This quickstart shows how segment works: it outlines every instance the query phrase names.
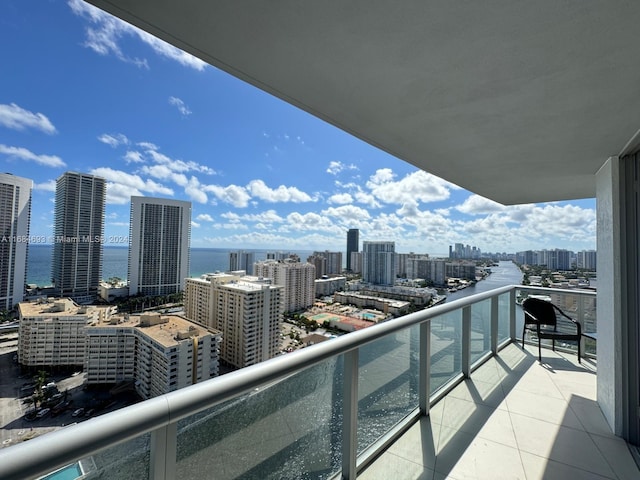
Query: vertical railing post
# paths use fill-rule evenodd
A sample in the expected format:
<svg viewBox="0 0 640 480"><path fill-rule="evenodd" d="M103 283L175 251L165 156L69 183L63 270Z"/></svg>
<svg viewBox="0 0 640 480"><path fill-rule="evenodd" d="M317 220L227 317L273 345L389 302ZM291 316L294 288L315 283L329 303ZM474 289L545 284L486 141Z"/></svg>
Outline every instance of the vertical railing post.
<svg viewBox="0 0 640 480"><path fill-rule="evenodd" d="M176 478L177 440L177 423L174 422L159 428L151 432L150 452L150 465L149 480L170 480Z"/></svg>
<svg viewBox="0 0 640 480"><path fill-rule="evenodd" d="M499 310L499 296L495 295L496 296L491 297L491 306L490 311L491 311L490 334L491 341L490 343L492 355L496 355L498 352L498 344Z"/></svg>
<svg viewBox="0 0 640 480"><path fill-rule="evenodd" d="M516 309L517 289L513 288L510 293L510 297L509 306L510 306L509 313L509 332L511 340L514 344L517 340L516 323Z"/></svg>
<svg viewBox="0 0 640 480"><path fill-rule="evenodd" d="M431 330L431 321L427 321L420 324L419 345L419 379L418 383L419 393L419 406L420 410L423 415L428 415L430 406L429 397L430 399L430 374L431 352L430 344Z"/></svg>
<svg viewBox="0 0 640 480"><path fill-rule="evenodd" d="M462 308L462 363L461 367L463 375L468 379L470 375L471 355L471 306L467 306Z"/></svg>
<svg viewBox="0 0 640 480"><path fill-rule="evenodd" d="M342 451L342 478L345 480L354 480L356 476L357 436L358 396L358 372L359 352L357 348L346 353L344 358L343 411L343 428Z"/></svg>

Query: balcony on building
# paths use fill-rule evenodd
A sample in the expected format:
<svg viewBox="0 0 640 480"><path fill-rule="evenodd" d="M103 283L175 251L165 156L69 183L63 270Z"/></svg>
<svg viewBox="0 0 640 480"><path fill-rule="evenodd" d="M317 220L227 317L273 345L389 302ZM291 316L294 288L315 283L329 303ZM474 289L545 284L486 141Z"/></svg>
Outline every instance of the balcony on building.
<svg viewBox="0 0 640 480"><path fill-rule="evenodd" d="M518 301L530 294L547 296L590 331L597 329L597 303L594 291L508 286L444 304L383 323L112 412L14 446L0 450L0 478L37 478L60 468L78 468L89 478L212 478L221 479L244 478L398 478L588 478L633 479L640 474L627 443L612 433L596 400L596 341L582 338L584 357L578 362L576 344L558 343L554 352L547 343L538 362L536 341L527 333L524 349L520 341L523 314Z"/></svg>

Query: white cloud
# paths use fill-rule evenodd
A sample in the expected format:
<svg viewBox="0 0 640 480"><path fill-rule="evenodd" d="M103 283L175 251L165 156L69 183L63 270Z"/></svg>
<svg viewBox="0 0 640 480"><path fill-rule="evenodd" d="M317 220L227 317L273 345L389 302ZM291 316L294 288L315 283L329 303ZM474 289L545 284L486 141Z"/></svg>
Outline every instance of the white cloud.
<svg viewBox="0 0 640 480"><path fill-rule="evenodd" d="M51 167L62 167L66 166L65 162L60 157L53 155L42 155L36 154L25 148L21 147L5 146L7 145L0 144L0 154L4 154L11 158L15 158L21 160L34 162L40 165Z"/></svg>
<svg viewBox="0 0 640 480"><path fill-rule="evenodd" d="M150 156L152 160L158 164L163 165L175 172L197 172L212 175L216 173L213 169L205 165L199 164L193 161L185 161L168 157L168 156L158 152L158 146L152 145L156 148L149 148L146 153Z"/></svg>
<svg viewBox="0 0 640 480"><path fill-rule="evenodd" d="M189 180L187 184L184 189L186 195L193 201L200 203L207 203L208 199L207 194L203 191L198 179L192 176Z"/></svg>
<svg viewBox="0 0 640 480"><path fill-rule="evenodd" d="M348 193L343 193L339 194L335 194L329 197L327 201L327 203L332 204L349 204L353 202L353 197Z"/></svg>
<svg viewBox="0 0 640 480"><path fill-rule="evenodd" d="M166 165L155 165L151 166L145 166L140 169L140 172L162 180L168 180L172 181L180 186L185 187L188 185L189 181L185 175L181 173L177 173L173 171Z"/></svg>
<svg viewBox="0 0 640 480"><path fill-rule="evenodd" d="M104 178L109 182L107 186L107 203L123 204L129 202L131 196L141 196L143 191L148 194L159 194L169 196L174 196L173 190L163 185L148 179L144 180L138 175L132 174L122 171L112 169L108 167L99 167L91 170L90 173Z"/></svg>
<svg viewBox="0 0 640 480"><path fill-rule="evenodd" d="M390 168L378 169L365 185L371 190L371 194L381 201L388 204L403 204L411 202L418 202L425 203L446 200L450 194L450 189L457 189L458 187L423 171L417 171L407 175L399 181L395 181L395 175Z"/></svg>
<svg viewBox="0 0 640 480"><path fill-rule="evenodd" d="M127 164L134 163L142 163L145 161L144 160L141 153L136 151L127 151L123 158L124 158Z"/></svg>
<svg viewBox="0 0 640 480"><path fill-rule="evenodd" d="M22 131L28 128L36 129L48 134L52 134L56 133L56 129L49 119L43 113L34 113L24 109L14 103L9 104L0 104L0 125L4 126L11 129Z"/></svg>
<svg viewBox="0 0 640 480"><path fill-rule="evenodd" d="M347 222L366 220L372 218L368 211L360 207L352 205L344 205L339 207L331 207L320 212L324 215L335 217Z"/></svg>
<svg viewBox="0 0 640 480"><path fill-rule="evenodd" d="M86 19L94 26L87 27L86 32L87 37L84 45L101 55L113 55L120 60L144 68L149 68L147 60L129 56L124 53L120 45L121 40L126 36L136 37L150 47L156 54L177 62L182 65L201 71L208 65L201 60L105 12L80 0L69 0L68 4L74 14Z"/></svg>
<svg viewBox="0 0 640 480"><path fill-rule="evenodd" d="M173 96L172 96L170 97L169 98L169 104L175 106L178 110L183 116L187 116L191 114L192 112L181 99Z"/></svg>
<svg viewBox="0 0 640 480"><path fill-rule="evenodd" d="M56 188L56 181L54 180L50 180L45 182L37 184L38 183L34 184L34 190L39 190L44 191L55 192Z"/></svg>
<svg viewBox="0 0 640 480"><path fill-rule="evenodd" d="M212 215L206 214L200 214L196 216L196 220L201 221L212 222L214 221L213 217L210 216Z"/></svg>
<svg viewBox="0 0 640 480"><path fill-rule="evenodd" d="M312 197L295 187L285 187L283 184L276 189L272 189L265 184L263 180L253 180L248 184L247 188L251 195L271 203L282 202L289 202L298 203L315 201Z"/></svg>
<svg viewBox="0 0 640 480"><path fill-rule="evenodd" d="M344 170L355 170L359 169L353 164L345 164L339 161L331 161L328 168L327 168L326 172L333 175L336 175Z"/></svg>
<svg viewBox="0 0 640 480"><path fill-rule="evenodd" d="M262 224L268 224L281 223L285 220L274 210L271 209L257 214L247 214L239 215L233 212L227 212L221 215L224 218L232 222L256 222Z"/></svg>
<svg viewBox="0 0 640 480"><path fill-rule="evenodd" d="M204 191L211 193L218 199L226 203L228 203L238 208L243 208L248 206L248 203L251 197L243 187L235 185L231 185L224 187L216 185L208 185L202 187Z"/></svg>
<svg viewBox="0 0 640 480"><path fill-rule="evenodd" d="M302 214L298 212L293 212L287 216L287 231L305 231L307 230L314 231L333 228L335 224L328 218L313 212Z"/></svg>
<svg viewBox="0 0 640 480"><path fill-rule="evenodd" d="M468 197L463 203L455 208L460 212L475 215L500 212L505 210L505 206L484 197L474 194Z"/></svg>
<svg viewBox="0 0 640 480"><path fill-rule="evenodd" d="M103 134L98 137L99 141L108 145L115 148L121 145L129 145L129 140L125 135L121 134Z"/></svg>
<svg viewBox="0 0 640 480"><path fill-rule="evenodd" d="M194 228L200 228L201 226L202 225L194 221L191 221L191 226Z"/></svg>

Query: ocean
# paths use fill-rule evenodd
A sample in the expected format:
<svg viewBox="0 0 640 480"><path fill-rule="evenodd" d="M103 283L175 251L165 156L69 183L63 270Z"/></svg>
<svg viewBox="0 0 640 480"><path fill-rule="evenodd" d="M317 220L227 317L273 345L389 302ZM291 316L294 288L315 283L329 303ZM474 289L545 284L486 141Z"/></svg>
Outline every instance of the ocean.
<svg viewBox="0 0 640 480"><path fill-rule="evenodd" d="M235 249L207 248L192 248L190 252L190 277L198 277L203 274L218 271L227 271L229 267L229 252L237 250ZM51 285L51 266L53 249L51 245L34 245L29 245L29 253L27 271L27 283L42 286ZM127 278L128 256L128 247L112 246L105 246L103 252L103 269L102 278L107 279L113 277L118 277L124 280ZM241 249L245 251L251 251L255 253L255 261L265 260L267 252L273 252L273 250ZM293 251L304 262L313 252L311 251Z"/></svg>

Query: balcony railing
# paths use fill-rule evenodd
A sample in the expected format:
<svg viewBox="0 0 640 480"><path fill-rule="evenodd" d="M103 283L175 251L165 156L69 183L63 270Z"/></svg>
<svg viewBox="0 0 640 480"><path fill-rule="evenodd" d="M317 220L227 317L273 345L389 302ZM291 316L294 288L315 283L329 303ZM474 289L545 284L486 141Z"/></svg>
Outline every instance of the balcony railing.
<svg viewBox="0 0 640 480"><path fill-rule="evenodd" d="M590 329L595 329L595 292L508 286L444 304L383 323L112 412L46 435L0 450L0 479L36 478L64 466L76 463L94 473L90 478L144 479L257 478L353 479L373 459L450 390L522 331L522 320L516 300L530 294L546 294Z"/></svg>

